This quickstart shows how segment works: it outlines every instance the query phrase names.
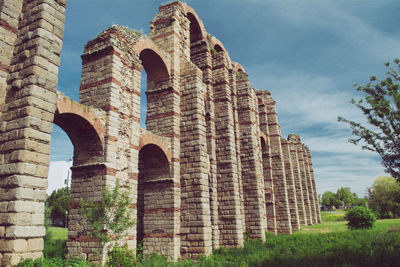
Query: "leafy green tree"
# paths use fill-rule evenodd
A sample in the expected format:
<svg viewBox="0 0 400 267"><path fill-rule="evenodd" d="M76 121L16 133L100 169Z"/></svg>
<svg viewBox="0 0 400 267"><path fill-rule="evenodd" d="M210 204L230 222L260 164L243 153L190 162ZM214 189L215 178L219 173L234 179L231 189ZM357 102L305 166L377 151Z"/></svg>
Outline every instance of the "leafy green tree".
<svg viewBox="0 0 400 267"><path fill-rule="evenodd" d="M370 189L369 207L377 214L379 218L385 218L400 217L400 184L392 177L386 177L380 176L375 179Z"/></svg>
<svg viewBox="0 0 400 267"><path fill-rule="evenodd" d="M368 200L365 198L358 198L354 200L354 205L357 206L368 207Z"/></svg>
<svg viewBox="0 0 400 267"><path fill-rule="evenodd" d="M333 192L329 191L326 191L322 196L322 205L330 207L335 206L335 207L339 206L339 202L336 196Z"/></svg>
<svg viewBox="0 0 400 267"><path fill-rule="evenodd" d="M53 191L51 195L46 199L46 205L44 205L48 208L46 209L53 225L55 224L58 225L62 225L66 228L66 217L69 205L70 199L70 191L69 187L65 187L60 189Z"/></svg>
<svg viewBox="0 0 400 267"><path fill-rule="evenodd" d="M356 85L355 89L360 92L364 93L364 98L359 100L351 99L351 103L361 110L367 119L370 126L367 127L358 122L348 120L342 117L338 117L338 121L348 123L352 131L354 138L349 139L349 142L360 146L364 149L376 152L380 155L385 171L395 178L400 182L400 98L399 87L400 75L398 70L400 70L400 59L394 59L395 68L388 63L384 64L388 67L387 76L383 81L373 76L370 77L370 81L365 85Z"/></svg>
<svg viewBox="0 0 400 267"><path fill-rule="evenodd" d="M103 194L101 200L97 202L90 200L87 202L81 199L81 212L88 224L92 226L93 229L89 232L91 236L101 241L103 245L102 254L102 262L104 263L108 248L115 244L115 241L120 240L126 233L129 228L135 225L135 222L133 218L133 209L131 205L132 201L129 195L130 188L124 190L120 188L119 182L117 179L114 188L104 187Z"/></svg>
<svg viewBox="0 0 400 267"><path fill-rule="evenodd" d="M337 199L342 202L344 206L348 206L353 205L354 201L354 196L351 192L349 187L342 187L338 189L336 195Z"/></svg>

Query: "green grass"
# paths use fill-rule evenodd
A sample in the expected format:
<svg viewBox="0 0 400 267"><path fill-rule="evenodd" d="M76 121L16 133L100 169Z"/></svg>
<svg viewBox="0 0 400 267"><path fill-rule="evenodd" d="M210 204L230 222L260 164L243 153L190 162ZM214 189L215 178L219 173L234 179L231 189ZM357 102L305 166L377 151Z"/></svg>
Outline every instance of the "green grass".
<svg viewBox="0 0 400 267"><path fill-rule="evenodd" d="M67 240L68 238L67 234L68 230L67 228L53 227L49 227L48 230L49 231L51 235L51 239L56 240Z"/></svg>
<svg viewBox="0 0 400 267"><path fill-rule="evenodd" d="M372 230L348 230L345 221L336 221L336 218L322 214L325 220L321 225L304 226L292 235L284 235L276 236L266 233L266 242L262 243L255 240L246 241L243 248L233 249L220 248L207 257L201 257L195 261L188 260L172 263L167 261L164 257L157 255L145 259L137 266L199 266L203 267L210 266L226 266L230 267L241 266L388 266L392 267L400 265L400 219L394 219L378 220ZM50 228L50 232L53 233L52 241L65 240L67 236L66 229Z"/></svg>

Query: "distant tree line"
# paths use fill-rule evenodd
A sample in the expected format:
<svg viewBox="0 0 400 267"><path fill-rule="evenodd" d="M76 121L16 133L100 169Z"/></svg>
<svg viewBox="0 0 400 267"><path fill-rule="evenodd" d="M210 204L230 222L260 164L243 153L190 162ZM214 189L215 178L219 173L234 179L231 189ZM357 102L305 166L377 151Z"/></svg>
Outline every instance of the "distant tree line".
<svg viewBox="0 0 400 267"><path fill-rule="evenodd" d="M336 193L327 190L321 197L321 202L322 208L329 210L338 209L347 209L356 206L370 207L378 218L395 218L400 217L400 184L394 177L386 177L380 176L375 179L371 187L367 188L366 193L367 193L366 197L359 198L356 193L352 193L350 187L342 187L338 189Z"/></svg>

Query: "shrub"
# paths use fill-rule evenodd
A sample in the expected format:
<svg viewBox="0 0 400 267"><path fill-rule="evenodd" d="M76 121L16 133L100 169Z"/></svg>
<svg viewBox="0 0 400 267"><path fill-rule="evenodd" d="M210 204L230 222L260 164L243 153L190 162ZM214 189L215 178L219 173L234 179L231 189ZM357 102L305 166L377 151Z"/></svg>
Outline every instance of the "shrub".
<svg viewBox="0 0 400 267"><path fill-rule="evenodd" d="M137 262L136 256L134 252L133 251L128 249L126 245L122 247L116 246L114 246L112 250L108 251L108 257L106 262L106 266L112 267L129 266L134 266Z"/></svg>
<svg viewBox="0 0 400 267"><path fill-rule="evenodd" d="M349 229L365 229L372 228L375 222L376 222L376 218L373 212L369 209L361 206L357 206L347 212L345 218L349 221L347 225Z"/></svg>

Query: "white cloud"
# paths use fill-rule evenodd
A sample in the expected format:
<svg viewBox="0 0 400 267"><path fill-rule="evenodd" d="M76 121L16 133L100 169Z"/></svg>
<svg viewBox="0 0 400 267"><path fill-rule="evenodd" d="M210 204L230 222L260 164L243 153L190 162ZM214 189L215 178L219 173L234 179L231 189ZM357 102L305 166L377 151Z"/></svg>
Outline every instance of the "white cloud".
<svg viewBox="0 0 400 267"><path fill-rule="evenodd" d="M365 53L370 57L374 57L380 60L384 57L388 60L392 59L393 54L398 55L400 52L400 38L392 36L381 31L367 22L366 20L349 12L346 8L345 1L336 2L332 1L320 2L314 2L311 9L310 5L298 4L276 1L277 2L271 2L279 15L287 21L289 21L296 25L307 27L315 26L323 28L324 30L332 33L346 40L349 47L358 51L362 50Z"/></svg>

